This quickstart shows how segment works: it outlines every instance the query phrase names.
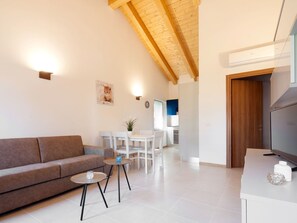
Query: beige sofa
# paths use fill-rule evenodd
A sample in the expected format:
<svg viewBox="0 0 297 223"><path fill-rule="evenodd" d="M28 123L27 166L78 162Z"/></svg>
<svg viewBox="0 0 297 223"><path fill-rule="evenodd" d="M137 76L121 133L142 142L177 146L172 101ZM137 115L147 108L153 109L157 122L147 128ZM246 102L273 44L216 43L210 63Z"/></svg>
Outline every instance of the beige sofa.
<svg viewBox="0 0 297 223"><path fill-rule="evenodd" d="M70 177L76 174L90 170L100 171L108 173L110 167L104 165L103 160L114 156L113 149L104 149L92 146L84 146L80 136L58 136L54 137L25 138L5 139L0 139L0 214L63 192L79 186L70 181Z"/></svg>

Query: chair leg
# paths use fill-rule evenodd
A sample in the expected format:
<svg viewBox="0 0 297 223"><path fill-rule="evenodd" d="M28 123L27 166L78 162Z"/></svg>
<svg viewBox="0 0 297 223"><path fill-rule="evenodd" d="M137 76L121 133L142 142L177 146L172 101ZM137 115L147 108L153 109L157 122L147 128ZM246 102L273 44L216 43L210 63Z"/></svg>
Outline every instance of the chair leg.
<svg viewBox="0 0 297 223"><path fill-rule="evenodd" d="M86 184L85 183L84 188L85 188L83 192L84 193L82 207L81 213L81 217L80 220L82 221L83 220L83 216L85 204L86 198L87 189L88 185Z"/></svg>
<svg viewBox="0 0 297 223"><path fill-rule="evenodd" d="M130 156L127 152L126 157L128 159L130 159ZM129 172L130 166L129 164L127 167L127 171Z"/></svg>
<svg viewBox="0 0 297 223"><path fill-rule="evenodd" d="M159 155L161 160L161 165L163 168L163 155L162 151Z"/></svg>
<svg viewBox="0 0 297 223"><path fill-rule="evenodd" d="M155 157L156 156L152 155L152 168L153 174L155 171Z"/></svg>
<svg viewBox="0 0 297 223"><path fill-rule="evenodd" d="M108 206L106 202L105 198L100 185L98 181L97 184L100 192L105 204L106 208L108 208Z"/></svg>
<svg viewBox="0 0 297 223"><path fill-rule="evenodd" d="M83 187L83 191L81 197L80 206L82 206L83 200L84 199L85 191L86 187L84 185Z"/></svg>
<svg viewBox="0 0 297 223"><path fill-rule="evenodd" d="M104 189L104 193L105 193L109 180L110 176L111 178L111 174L113 167L113 166L112 164L107 178L107 179Z"/></svg>
<svg viewBox="0 0 297 223"><path fill-rule="evenodd" d="M139 151L138 154L137 160L138 170L140 169L140 164Z"/></svg>
<svg viewBox="0 0 297 223"><path fill-rule="evenodd" d="M128 179L126 171L124 165L122 165L122 169L123 168L126 179L129 189L130 191L131 189L130 184ZM118 166L119 168L121 167L119 166Z"/></svg>

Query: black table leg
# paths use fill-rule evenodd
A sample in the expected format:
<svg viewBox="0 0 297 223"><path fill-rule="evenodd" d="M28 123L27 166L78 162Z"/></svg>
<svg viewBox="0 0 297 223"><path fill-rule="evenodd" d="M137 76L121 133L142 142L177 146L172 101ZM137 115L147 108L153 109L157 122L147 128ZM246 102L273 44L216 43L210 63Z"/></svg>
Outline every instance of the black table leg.
<svg viewBox="0 0 297 223"><path fill-rule="evenodd" d="M118 166L118 200L120 203L120 166Z"/></svg>
<svg viewBox="0 0 297 223"><path fill-rule="evenodd" d="M85 190L85 186L83 186L83 189L81 197L80 206L82 206L82 204L84 196Z"/></svg>
<svg viewBox="0 0 297 223"><path fill-rule="evenodd" d="M125 175L129 189L130 191L131 189L128 178L126 172L124 165L122 165Z"/></svg>
<svg viewBox="0 0 297 223"><path fill-rule="evenodd" d="M84 186L83 194L84 192L83 199L82 207L81 216L81 220L80 218L81 222L83 219L83 215L85 203L86 198L87 188L88 185L86 183Z"/></svg>
<svg viewBox="0 0 297 223"><path fill-rule="evenodd" d="M105 193L109 180L113 167L113 165L112 165L109 172L105 186L104 190L104 194Z"/></svg>
<svg viewBox="0 0 297 223"><path fill-rule="evenodd" d="M105 204L106 208L108 208L108 206L106 202L105 198L100 185L98 181L97 184L99 188L101 194Z"/></svg>

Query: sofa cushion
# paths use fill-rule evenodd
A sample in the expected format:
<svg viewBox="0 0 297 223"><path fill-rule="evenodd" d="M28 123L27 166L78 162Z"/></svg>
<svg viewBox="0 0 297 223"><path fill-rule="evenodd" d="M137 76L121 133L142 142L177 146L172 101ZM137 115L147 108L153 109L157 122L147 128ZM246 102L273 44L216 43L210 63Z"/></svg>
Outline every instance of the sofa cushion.
<svg viewBox="0 0 297 223"><path fill-rule="evenodd" d="M104 157L97 155L82 155L84 156L79 156L70 158L53 161L49 162L50 163L59 164L61 167L61 177L71 176L72 175L90 170L100 167L104 166L105 164L103 163Z"/></svg>
<svg viewBox="0 0 297 223"><path fill-rule="evenodd" d="M0 170L0 193L2 193L29 186L40 183L48 181L55 179L60 178L60 166L56 164L52 163L40 163L38 164L34 164L18 167Z"/></svg>
<svg viewBox="0 0 297 223"><path fill-rule="evenodd" d="M27 165L35 163L40 163L40 155L39 150L38 143L36 138L17 138L15 139L0 139L0 170L8 168L11 168L19 166Z"/></svg>
<svg viewBox="0 0 297 223"><path fill-rule="evenodd" d="M50 161L73 157L80 156L84 154L84 148L82 142L81 136L57 136L53 137L39 137L38 140L40 151L41 161L44 162L48 162Z"/></svg>

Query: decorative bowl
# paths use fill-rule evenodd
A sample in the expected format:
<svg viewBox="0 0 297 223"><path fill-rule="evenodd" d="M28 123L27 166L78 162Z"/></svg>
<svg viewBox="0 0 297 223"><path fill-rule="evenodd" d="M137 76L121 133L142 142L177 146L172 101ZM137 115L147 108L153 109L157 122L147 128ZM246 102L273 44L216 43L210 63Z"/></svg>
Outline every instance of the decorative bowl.
<svg viewBox="0 0 297 223"><path fill-rule="evenodd" d="M94 172L92 171L88 171L86 175L87 179L90 179L88 180L93 179L94 176Z"/></svg>
<svg viewBox="0 0 297 223"><path fill-rule="evenodd" d="M267 176L268 181L272 184L275 185L280 185L284 183L285 182L285 178L283 174L275 173L269 173Z"/></svg>

